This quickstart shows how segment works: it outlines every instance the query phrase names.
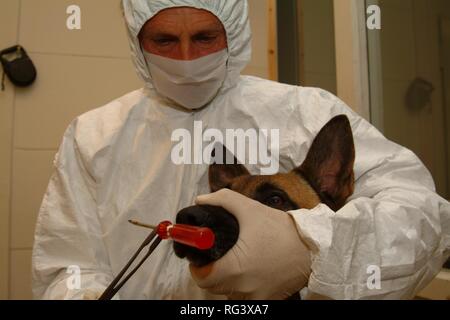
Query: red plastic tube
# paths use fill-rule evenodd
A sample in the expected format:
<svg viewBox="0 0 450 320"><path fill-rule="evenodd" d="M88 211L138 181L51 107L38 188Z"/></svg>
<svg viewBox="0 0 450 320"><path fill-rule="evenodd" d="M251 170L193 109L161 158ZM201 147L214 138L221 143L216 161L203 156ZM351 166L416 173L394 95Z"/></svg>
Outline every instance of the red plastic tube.
<svg viewBox="0 0 450 320"><path fill-rule="evenodd" d="M196 248L202 250L206 250L211 249L214 245L215 239L215 235L211 229L204 227L197 227L188 225L184 225L180 224L174 225L168 221L164 221L158 225L157 230L159 237L165 240L170 239L176 242L184 244L188 246Z"/></svg>

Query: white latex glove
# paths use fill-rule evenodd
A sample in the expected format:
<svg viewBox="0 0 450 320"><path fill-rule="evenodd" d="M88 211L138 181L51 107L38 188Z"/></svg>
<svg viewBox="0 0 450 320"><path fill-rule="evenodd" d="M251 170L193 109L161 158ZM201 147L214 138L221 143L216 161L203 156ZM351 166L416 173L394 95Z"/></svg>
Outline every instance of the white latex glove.
<svg viewBox="0 0 450 320"><path fill-rule="evenodd" d="M235 216L239 222L240 230L239 239L233 248L220 260L200 268L190 265L191 273L198 286L214 294L226 295L229 299L253 299L257 300L270 299L284 299L299 291L307 285L311 266L310 253L297 231L296 225L293 219L288 213L271 208L228 189L223 189L215 193L198 197L196 201L197 205L208 205L221 206Z"/></svg>

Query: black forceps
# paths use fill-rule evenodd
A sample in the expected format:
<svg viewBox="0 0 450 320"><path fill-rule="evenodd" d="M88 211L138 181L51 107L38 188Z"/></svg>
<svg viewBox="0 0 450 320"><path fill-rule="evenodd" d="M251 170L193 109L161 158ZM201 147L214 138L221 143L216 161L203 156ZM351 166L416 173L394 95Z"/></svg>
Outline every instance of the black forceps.
<svg viewBox="0 0 450 320"><path fill-rule="evenodd" d="M136 272L153 252L161 242L163 240L158 234L157 230L153 230L150 235L146 238L137 251L129 261L127 264L115 278L102 295L98 300L111 300L123 286ZM148 245L150 245L149 249L145 256L141 260L135 268L121 281L120 281L135 260L138 256Z"/></svg>
<svg viewBox="0 0 450 320"><path fill-rule="evenodd" d="M152 229L153 231L145 240L130 260L105 291L99 299L100 300L111 300L115 295L123 286L135 273L152 253L161 242L161 241L170 239L175 241L200 250L207 250L213 247L215 240L215 234L210 228L178 224L174 225L168 221L161 222L158 226L155 226L141 223L133 220L129 220L130 223L141 227ZM137 257L147 245L151 245L147 253L133 270L121 281L121 279L125 274Z"/></svg>

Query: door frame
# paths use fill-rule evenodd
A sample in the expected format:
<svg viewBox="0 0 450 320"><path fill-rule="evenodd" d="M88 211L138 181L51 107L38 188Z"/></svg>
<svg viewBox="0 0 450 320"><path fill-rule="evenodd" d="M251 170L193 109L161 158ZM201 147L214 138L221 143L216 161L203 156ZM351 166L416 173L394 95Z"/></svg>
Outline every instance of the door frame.
<svg viewBox="0 0 450 320"><path fill-rule="evenodd" d="M362 117L371 122L369 85L368 52L368 44L366 30L366 5L364 1L356 0L334 0L335 45L336 49L336 65L337 87L337 95Z"/></svg>
<svg viewBox="0 0 450 320"><path fill-rule="evenodd" d="M278 67L278 82L294 85L300 85L300 52L299 47L300 45L298 29L298 14L299 0L278 0L276 3L277 31L276 29L277 39L277 53L278 57L277 61ZM296 30L293 33L292 30Z"/></svg>
<svg viewBox="0 0 450 320"><path fill-rule="evenodd" d="M381 30L367 30L367 43L368 75L369 88L370 110L370 115L371 123L382 132L384 132L384 105L383 98L384 94L383 89L382 55L381 50ZM380 6L380 0L365 0L366 9L367 8L372 5Z"/></svg>
<svg viewBox="0 0 450 320"><path fill-rule="evenodd" d="M440 17L439 22L440 61L441 75L442 91L443 117L444 142L445 148L444 152L447 165L446 164L447 192L448 198L450 201L450 153L449 155L450 147L450 132L449 128L450 122L450 111L447 111L447 106L450 106L450 93L446 93L446 87L450 88L450 62L446 66L444 57L447 57L450 52L450 19L448 18ZM448 35L449 42L445 43L444 37ZM444 46L447 45L448 47Z"/></svg>

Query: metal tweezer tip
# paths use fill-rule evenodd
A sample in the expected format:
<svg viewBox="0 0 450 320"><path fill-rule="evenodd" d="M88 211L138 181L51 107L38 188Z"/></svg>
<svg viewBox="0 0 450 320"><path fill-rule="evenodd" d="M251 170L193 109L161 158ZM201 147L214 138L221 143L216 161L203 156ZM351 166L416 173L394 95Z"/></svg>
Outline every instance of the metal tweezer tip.
<svg viewBox="0 0 450 320"><path fill-rule="evenodd" d="M157 228L157 227L152 225L146 224L133 220L128 220L128 222L134 225L150 229L154 229L153 230Z"/></svg>

